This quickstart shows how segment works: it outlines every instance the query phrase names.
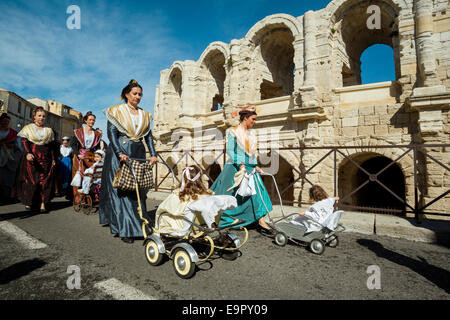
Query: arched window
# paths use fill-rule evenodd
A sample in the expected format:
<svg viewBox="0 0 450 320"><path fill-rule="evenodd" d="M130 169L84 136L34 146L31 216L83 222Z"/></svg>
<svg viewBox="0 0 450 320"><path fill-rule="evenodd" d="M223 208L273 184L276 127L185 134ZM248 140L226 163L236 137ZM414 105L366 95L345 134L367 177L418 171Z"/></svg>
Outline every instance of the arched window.
<svg viewBox="0 0 450 320"><path fill-rule="evenodd" d="M361 83L364 84L380 82L387 81L396 81L395 72L394 53L392 48L389 46L381 44L376 44L366 49L361 56Z"/></svg>

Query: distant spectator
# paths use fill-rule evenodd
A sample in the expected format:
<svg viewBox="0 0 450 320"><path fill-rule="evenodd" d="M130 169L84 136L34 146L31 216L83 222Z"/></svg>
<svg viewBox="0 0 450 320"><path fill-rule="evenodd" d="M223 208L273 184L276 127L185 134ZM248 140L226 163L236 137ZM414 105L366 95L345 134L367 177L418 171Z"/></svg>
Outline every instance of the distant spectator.
<svg viewBox="0 0 450 320"><path fill-rule="evenodd" d="M10 118L6 113L2 113L0 117L0 186L1 202L2 204L11 202L11 193L14 185L16 173L22 151L20 141L15 130L9 127L10 122Z"/></svg>

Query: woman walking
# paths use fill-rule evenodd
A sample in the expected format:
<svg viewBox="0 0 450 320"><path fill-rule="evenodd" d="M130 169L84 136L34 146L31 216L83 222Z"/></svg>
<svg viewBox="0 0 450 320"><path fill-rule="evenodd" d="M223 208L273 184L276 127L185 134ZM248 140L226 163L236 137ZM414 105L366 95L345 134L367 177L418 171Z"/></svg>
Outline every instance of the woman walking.
<svg viewBox="0 0 450 320"><path fill-rule="evenodd" d="M158 161L153 142L151 130L151 115L138 106L142 97L142 88L135 80L131 80L129 84L122 90L121 97L126 103L117 105L104 110L107 120L107 132L110 143L105 158L101 183L99 215L101 224L109 224L112 233L119 237L126 243L132 243L136 237L142 237L141 219L138 213L138 201L136 191L124 191L113 187L113 179L121 164L131 158L146 158L145 141L149 151L152 165ZM143 217L149 219L146 209L146 195L149 190L139 190Z"/></svg>
<svg viewBox="0 0 450 320"><path fill-rule="evenodd" d="M59 144L55 139L55 133L52 128L45 127L46 111L41 107L37 107L33 113L33 123L27 125L19 132L18 136L22 138L21 142L25 152L22 156L16 180L16 184L15 193L20 201L25 205L26 210L30 210L33 206L38 206L41 213L48 212L48 204L54 196L56 181L59 174L56 169L56 162L58 158L58 151Z"/></svg>
<svg viewBox="0 0 450 320"><path fill-rule="evenodd" d="M225 165L223 170L219 176L211 187L216 195L235 195L238 187L236 187L230 190L234 183L234 175L240 171L245 171L254 173L250 178L254 182L256 194L246 196L236 195L238 204L237 209L226 211L227 214L246 221L245 225L258 221L259 227L266 232L270 234L274 233L273 229L264 221L264 216L272 210L272 205L267 191L262 181L260 174L263 171L258 167L257 155L258 144L256 134L252 129L256 122L256 112L254 107L248 106L238 112L233 112L233 117L240 116L240 124L227 130L227 152L229 159ZM226 226L231 224L234 220L223 216L219 226Z"/></svg>
<svg viewBox="0 0 450 320"><path fill-rule="evenodd" d="M88 111L83 118L84 125L80 128L74 130L74 136L71 140L71 147L73 151L72 174L72 179L79 175L80 183L84 175L84 171L88 168L91 167L94 162L94 154L101 146L102 134L100 130L95 130L94 127L96 120L96 116L90 111ZM79 186L73 186L73 197L74 204L80 203L81 197L78 192Z"/></svg>
<svg viewBox="0 0 450 320"><path fill-rule="evenodd" d="M0 194L2 195L0 203L8 203L12 201L11 195L15 180L16 172L22 152L21 148L20 139L17 135L17 131L9 127L10 122L10 118L6 113L2 113L0 117Z"/></svg>

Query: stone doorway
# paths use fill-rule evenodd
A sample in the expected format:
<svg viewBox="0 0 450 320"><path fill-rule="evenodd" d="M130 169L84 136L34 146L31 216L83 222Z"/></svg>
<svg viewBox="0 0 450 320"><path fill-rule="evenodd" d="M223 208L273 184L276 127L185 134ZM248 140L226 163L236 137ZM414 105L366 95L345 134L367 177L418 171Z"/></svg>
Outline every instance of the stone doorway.
<svg viewBox="0 0 450 320"><path fill-rule="evenodd" d="M349 161L340 166L339 173L338 189L340 199L343 199L342 204L361 207L384 209L391 209L405 211L405 205L396 197L377 182L369 180L369 176ZM398 164L395 163L378 175L377 179L401 199L405 202L406 196L405 176ZM388 165L392 163L392 160L384 156L377 154L367 153L351 158L370 174L375 174L379 172ZM367 184L351 196L344 200L344 198L368 180ZM361 209L360 211L373 211L369 209L365 210Z"/></svg>

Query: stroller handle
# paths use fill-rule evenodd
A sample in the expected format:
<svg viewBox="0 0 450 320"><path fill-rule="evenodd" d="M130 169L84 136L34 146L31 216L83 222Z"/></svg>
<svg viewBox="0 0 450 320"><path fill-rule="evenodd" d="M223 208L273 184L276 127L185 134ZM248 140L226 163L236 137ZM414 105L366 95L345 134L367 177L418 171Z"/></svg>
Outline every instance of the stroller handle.
<svg viewBox="0 0 450 320"><path fill-rule="evenodd" d="M287 217L284 211L282 200L277 183L275 178L272 174L264 172L261 172L260 175L263 175L272 177L277 193L279 198L282 215L283 216L281 219L276 221L277 222L284 219L294 214L291 214L288 216ZM269 212L268 215L272 225L274 222Z"/></svg>

